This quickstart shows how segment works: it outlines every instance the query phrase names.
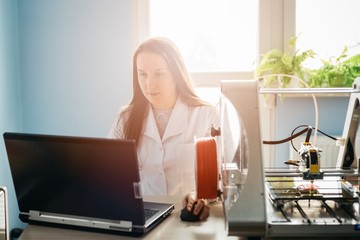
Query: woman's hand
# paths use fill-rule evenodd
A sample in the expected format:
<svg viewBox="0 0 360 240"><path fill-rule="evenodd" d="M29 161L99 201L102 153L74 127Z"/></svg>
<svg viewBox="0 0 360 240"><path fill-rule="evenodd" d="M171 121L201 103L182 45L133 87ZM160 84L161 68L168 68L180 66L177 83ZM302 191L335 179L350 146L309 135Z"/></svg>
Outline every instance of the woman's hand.
<svg viewBox="0 0 360 240"><path fill-rule="evenodd" d="M210 210L210 205L207 200L202 199L198 200L196 200L195 193L188 193L184 198L182 202L183 208L186 208L190 212L192 211L195 215L199 216L199 220L203 220L207 218L209 216ZM194 204L196 204L195 208L193 209Z"/></svg>

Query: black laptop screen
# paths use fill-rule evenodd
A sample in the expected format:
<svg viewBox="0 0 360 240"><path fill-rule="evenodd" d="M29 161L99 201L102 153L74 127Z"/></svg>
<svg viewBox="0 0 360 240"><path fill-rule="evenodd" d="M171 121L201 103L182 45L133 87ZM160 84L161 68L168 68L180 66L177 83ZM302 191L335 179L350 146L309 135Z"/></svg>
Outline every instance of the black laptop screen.
<svg viewBox="0 0 360 240"><path fill-rule="evenodd" d="M138 224L143 224L143 211L134 214L135 209L142 209L142 200L134 197L134 183L140 182L139 178L135 143L133 141L109 139L62 136L10 133L5 133L4 138L20 211L27 214L31 209L43 212L72 215L103 219L126 220Z"/></svg>

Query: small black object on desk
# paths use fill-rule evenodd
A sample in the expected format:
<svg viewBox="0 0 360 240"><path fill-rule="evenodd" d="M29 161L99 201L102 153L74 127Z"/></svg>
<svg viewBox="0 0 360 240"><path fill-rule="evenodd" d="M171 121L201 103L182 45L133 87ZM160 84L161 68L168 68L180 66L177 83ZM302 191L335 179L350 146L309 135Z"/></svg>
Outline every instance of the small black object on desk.
<svg viewBox="0 0 360 240"><path fill-rule="evenodd" d="M194 203L192 208L190 212L186 207L186 205L181 211L180 217L182 219L180 220L193 222L199 221L199 217L201 213L201 212L197 215L193 212L196 206L196 203Z"/></svg>

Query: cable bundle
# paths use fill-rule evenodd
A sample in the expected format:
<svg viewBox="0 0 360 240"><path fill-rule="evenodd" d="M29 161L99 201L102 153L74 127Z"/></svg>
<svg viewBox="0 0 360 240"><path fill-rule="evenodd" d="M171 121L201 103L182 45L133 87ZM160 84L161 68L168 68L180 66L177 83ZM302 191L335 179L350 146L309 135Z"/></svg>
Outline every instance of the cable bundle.
<svg viewBox="0 0 360 240"><path fill-rule="evenodd" d="M198 138L194 141L196 141L196 177L197 181L196 183L197 199L215 199L217 196L218 184L218 180L217 175L218 177L217 154L217 147L216 143L215 138L211 137L204 137L202 138Z"/></svg>

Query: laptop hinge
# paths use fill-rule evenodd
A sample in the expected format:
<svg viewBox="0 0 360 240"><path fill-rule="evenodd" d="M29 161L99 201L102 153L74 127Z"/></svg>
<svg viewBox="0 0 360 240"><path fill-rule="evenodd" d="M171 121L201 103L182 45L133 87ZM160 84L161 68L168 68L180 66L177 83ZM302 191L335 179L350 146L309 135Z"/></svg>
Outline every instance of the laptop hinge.
<svg viewBox="0 0 360 240"><path fill-rule="evenodd" d="M131 232L132 230L132 222L128 221L113 221L109 222L102 220L77 218L72 216L51 215L48 213L42 213L39 211L30 210L29 213L29 220L39 221L43 222L63 224L78 226L105 229L115 229L121 231L127 232Z"/></svg>
<svg viewBox="0 0 360 240"><path fill-rule="evenodd" d="M141 189L141 185L140 182L135 182L133 183L134 193L135 199L142 199Z"/></svg>

